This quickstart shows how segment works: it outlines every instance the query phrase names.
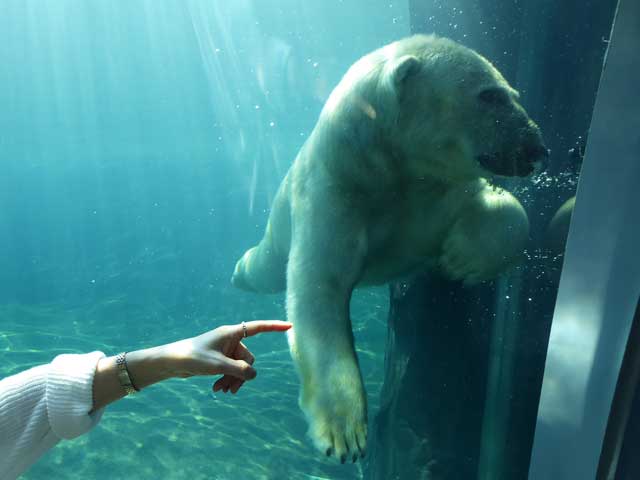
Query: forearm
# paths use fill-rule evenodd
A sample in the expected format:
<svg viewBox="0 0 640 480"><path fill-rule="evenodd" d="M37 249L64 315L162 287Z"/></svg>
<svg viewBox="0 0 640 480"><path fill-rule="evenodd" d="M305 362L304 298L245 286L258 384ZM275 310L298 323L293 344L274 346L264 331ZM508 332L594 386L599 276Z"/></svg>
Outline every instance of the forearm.
<svg viewBox="0 0 640 480"><path fill-rule="evenodd" d="M140 390L155 383L165 380L174 376L168 364L163 346L146 349L126 353L127 366L132 383ZM93 385L93 411L98 410L125 396L125 391L118 379L118 367L116 363L116 356L100 359L96 369Z"/></svg>
<svg viewBox="0 0 640 480"><path fill-rule="evenodd" d="M254 321L230 326L222 326L198 336L151 348L126 353L126 361L130 378L134 386L140 390L155 383L174 377L184 378L199 375L223 375L213 386L235 394L244 381L255 378L256 373L252 366L254 358L250 351L241 343L242 339L262 332L275 331L285 331L292 327L290 323L278 321ZM126 392L118 380L118 368L115 357L100 359L95 371L93 386L93 411L99 410L125 396Z"/></svg>

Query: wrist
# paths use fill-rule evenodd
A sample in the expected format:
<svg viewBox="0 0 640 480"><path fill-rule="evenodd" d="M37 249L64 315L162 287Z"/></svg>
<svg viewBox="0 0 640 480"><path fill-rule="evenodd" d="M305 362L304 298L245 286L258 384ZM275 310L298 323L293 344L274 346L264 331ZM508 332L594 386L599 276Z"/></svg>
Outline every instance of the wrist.
<svg viewBox="0 0 640 480"><path fill-rule="evenodd" d="M162 347L154 347L146 349L129 352L126 355L127 366L133 384L140 390L155 383L162 381L175 376L170 360Z"/></svg>

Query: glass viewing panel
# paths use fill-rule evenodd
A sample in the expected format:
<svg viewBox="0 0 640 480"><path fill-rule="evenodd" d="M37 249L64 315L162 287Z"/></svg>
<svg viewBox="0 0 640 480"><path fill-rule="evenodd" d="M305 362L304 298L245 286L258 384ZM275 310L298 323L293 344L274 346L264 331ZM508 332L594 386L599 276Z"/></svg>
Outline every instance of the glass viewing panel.
<svg viewBox="0 0 640 480"><path fill-rule="evenodd" d="M170 379L112 405L91 432L51 448L22 478L108 478L329 479L525 479L528 475L552 318L581 166L617 1L561 2L530 0L342 1L259 0L174 2L165 0L28 2L4 0L0 15L0 145L0 378L8 377L67 353L132 351L188 338L219 326L264 318L290 319L295 327L288 335L265 334L244 341L255 357L256 379L245 383L236 396L212 391L213 378Z"/></svg>

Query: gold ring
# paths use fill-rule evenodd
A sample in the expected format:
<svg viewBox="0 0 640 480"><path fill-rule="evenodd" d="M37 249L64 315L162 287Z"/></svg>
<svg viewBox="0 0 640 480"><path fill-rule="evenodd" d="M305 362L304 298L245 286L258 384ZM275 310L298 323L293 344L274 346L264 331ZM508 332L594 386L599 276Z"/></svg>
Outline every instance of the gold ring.
<svg viewBox="0 0 640 480"><path fill-rule="evenodd" d="M247 327L245 322L243 320L242 324L243 330L243 338L247 338Z"/></svg>

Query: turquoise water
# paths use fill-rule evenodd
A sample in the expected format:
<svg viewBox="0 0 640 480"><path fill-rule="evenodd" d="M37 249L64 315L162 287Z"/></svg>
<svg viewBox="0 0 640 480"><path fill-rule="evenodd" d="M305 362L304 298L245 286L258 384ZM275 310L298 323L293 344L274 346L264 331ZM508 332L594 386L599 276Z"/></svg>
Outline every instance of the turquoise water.
<svg viewBox="0 0 640 480"><path fill-rule="evenodd" d="M284 317L283 296L256 296L232 289L228 282L237 258L260 239L276 187L311 128L328 93L348 66L362 54L408 33L407 3L326 0L321 2L279 1L239 2L138 0L122 2L60 0L55 2L4 0L0 12L0 131L0 247L0 377L50 360L59 353L101 350L108 354L174 341L221 325L251 319ZM110 406L96 429L77 440L60 444L35 465L23 478L254 478L360 478L360 465L340 466L318 455L305 435L306 424L297 404L298 383L283 335L269 334L250 341L257 358L258 379L244 386L237 396L211 395L212 379L172 380ZM359 291L352 304L358 350L369 395L371 419L375 413L382 376L387 292L384 288Z"/></svg>
<svg viewBox="0 0 640 480"><path fill-rule="evenodd" d="M318 455L305 435L307 423L297 405L298 380L283 336L272 334L251 339L248 345L256 356L257 379L243 386L236 396L211 393L213 379L201 378L171 380L151 387L135 397L129 397L108 407L99 425L87 435L60 444L43 457L23 478L30 479L58 478L81 479L141 478L246 479L304 478L360 479L360 465L339 465ZM282 298L268 299L240 294L230 289L221 289L208 314L185 317L185 312L139 302L127 295L73 308L60 304L41 306L5 305L0 312L3 331L0 335L0 350L3 361L0 377L49 360L58 353L91 351L97 349L110 353L167 342L243 318L279 317L283 311ZM360 359L372 414L377 410L382 376L386 310L386 289L366 289L354 297L353 317Z"/></svg>

